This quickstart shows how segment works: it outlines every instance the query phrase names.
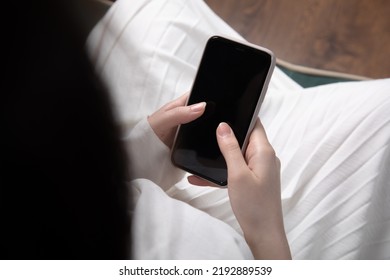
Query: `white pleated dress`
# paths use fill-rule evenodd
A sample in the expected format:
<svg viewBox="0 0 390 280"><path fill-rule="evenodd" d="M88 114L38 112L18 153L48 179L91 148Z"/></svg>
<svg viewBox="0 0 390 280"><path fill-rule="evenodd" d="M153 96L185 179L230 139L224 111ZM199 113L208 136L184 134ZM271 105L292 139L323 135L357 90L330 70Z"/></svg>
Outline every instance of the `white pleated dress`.
<svg viewBox="0 0 390 280"><path fill-rule="evenodd" d="M231 210L226 189L200 188L187 183L185 173L173 167L169 161L169 150L154 136L145 118L167 102L190 90L205 43L211 35L222 35L242 39L240 35L214 14L202 0L118 0L94 29L88 39L88 50L98 72L103 78L112 94L113 105L123 129L123 139L129 153L134 181L128 183L135 196L133 241L134 245L133 257L141 259L197 259L252 258L251 254L242 237L240 228ZM282 201L285 227L294 259L390 259L390 79L341 83L303 89L276 67L260 113L260 117L269 139L282 163Z"/></svg>

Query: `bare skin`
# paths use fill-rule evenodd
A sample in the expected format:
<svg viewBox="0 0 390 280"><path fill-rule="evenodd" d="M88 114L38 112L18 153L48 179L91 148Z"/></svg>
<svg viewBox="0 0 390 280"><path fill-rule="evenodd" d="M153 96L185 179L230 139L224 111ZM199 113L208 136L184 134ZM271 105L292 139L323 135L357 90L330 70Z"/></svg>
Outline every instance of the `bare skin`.
<svg viewBox="0 0 390 280"><path fill-rule="evenodd" d="M228 193L233 211L244 233L245 238L253 254L256 259L292 259L284 228L281 202L280 179L280 162L267 138L265 131L258 118L254 129L251 134L248 146L244 156L243 155L232 130L227 123L221 123L216 130L216 135L219 147L226 161L228 169ZM185 106L188 94L186 94L167 104L153 114L148 117L149 124L161 141L166 145L172 147L175 132L178 125L190 122L201 116L204 112L206 104L203 102L189 106ZM200 186L211 186L211 183L195 176L189 176L188 181L192 184Z"/></svg>

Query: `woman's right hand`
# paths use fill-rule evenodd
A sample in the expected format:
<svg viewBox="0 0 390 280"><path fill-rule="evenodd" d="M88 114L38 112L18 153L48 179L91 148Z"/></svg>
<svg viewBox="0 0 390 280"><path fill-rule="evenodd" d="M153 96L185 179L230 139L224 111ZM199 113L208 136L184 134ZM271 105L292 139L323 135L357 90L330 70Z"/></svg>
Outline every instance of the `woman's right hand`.
<svg viewBox="0 0 390 280"><path fill-rule="evenodd" d="M280 161L276 156L273 148L269 142L263 127L258 119L254 129L251 134L248 146L244 157L232 130L227 123L222 123L218 126L216 134L220 149L226 161L228 169L228 193L233 211L244 233L244 236L256 259L290 259L291 255L284 228L281 202L280 179ZM192 175L189 179L190 183L197 185L204 185L204 181Z"/></svg>

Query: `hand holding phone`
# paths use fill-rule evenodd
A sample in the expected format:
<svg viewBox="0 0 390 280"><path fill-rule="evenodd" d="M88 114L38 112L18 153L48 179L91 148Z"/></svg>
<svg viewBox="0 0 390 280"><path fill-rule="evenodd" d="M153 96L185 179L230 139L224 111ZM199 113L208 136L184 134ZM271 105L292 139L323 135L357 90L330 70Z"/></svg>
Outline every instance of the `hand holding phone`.
<svg viewBox="0 0 390 280"><path fill-rule="evenodd" d="M206 107L202 116L194 121L180 126L177 132L173 146L171 158L174 165L195 175L222 186L227 185L227 168L225 160L218 146L216 135L216 129L221 122L227 122L232 129L243 152L246 148L250 133L253 128L275 64L275 60L271 51L248 43L239 42L218 36L213 36L207 42L187 104L188 105L206 101Z"/></svg>
<svg viewBox="0 0 390 280"><path fill-rule="evenodd" d="M156 135L168 148L172 148L174 139L177 129L179 125L191 122L200 117L204 112L206 106L205 102L201 102L190 106L186 106L186 102L188 98L188 93L187 93L168 103L163 106L158 110L148 117L148 121L151 127Z"/></svg>

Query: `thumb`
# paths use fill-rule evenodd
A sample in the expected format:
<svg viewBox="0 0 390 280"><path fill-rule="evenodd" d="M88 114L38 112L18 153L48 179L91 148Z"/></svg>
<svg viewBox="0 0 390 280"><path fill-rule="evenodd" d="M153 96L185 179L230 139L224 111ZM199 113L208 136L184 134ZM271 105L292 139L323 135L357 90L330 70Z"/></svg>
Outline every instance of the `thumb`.
<svg viewBox="0 0 390 280"><path fill-rule="evenodd" d="M203 114L205 110L206 105L205 101L200 103L195 104L188 106L181 106L170 108L171 107L164 108L164 107L151 116L149 117L149 121L153 127L157 130L167 131L166 130L177 127L178 125L188 123L198 118Z"/></svg>
<svg viewBox="0 0 390 280"><path fill-rule="evenodd" d="M232 174L236 172L240 172L242 168L247 166L240 147L236 138L230 126L226 123L220 123L217 129L217 139L219 147L225 159L227 166L228 170L228 174L232 175Z"/></svg>

